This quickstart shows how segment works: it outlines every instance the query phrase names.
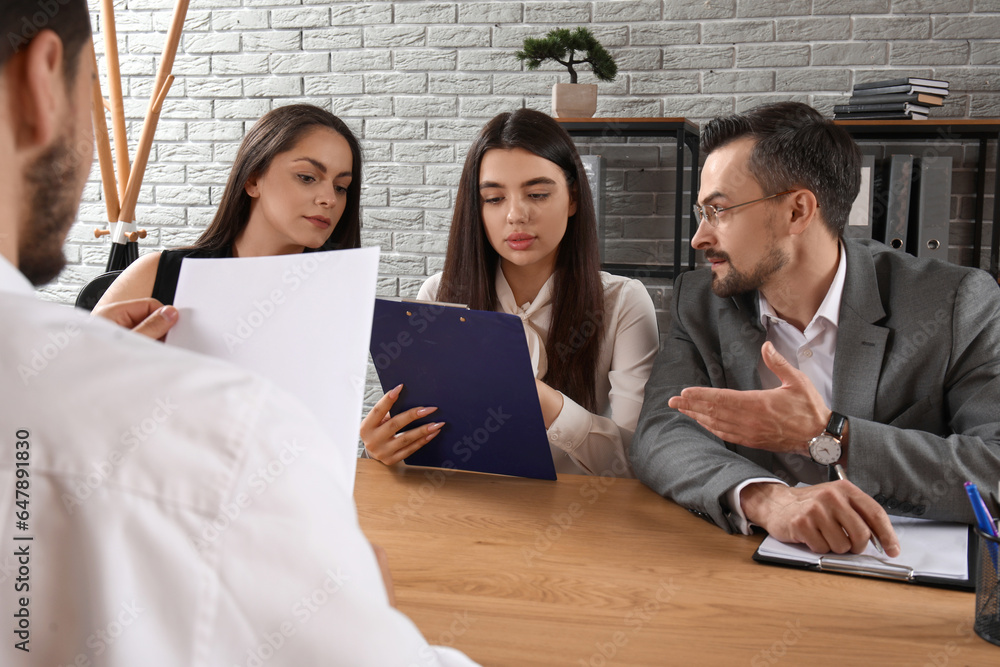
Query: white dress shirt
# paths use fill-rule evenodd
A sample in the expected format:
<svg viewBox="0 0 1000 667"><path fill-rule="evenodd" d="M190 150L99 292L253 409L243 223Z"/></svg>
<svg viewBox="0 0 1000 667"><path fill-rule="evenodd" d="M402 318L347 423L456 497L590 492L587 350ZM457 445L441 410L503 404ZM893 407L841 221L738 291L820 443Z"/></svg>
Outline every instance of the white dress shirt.
<svg viewBox="0 0 1000 667"><path fill-rule="evenodd" d="M377 563L359 524L342 467L318 423L295 399L264 380L220 361L167 347L71 308L37 301L28 282L0 256L0 312L4 321L0 342L0 468L0 614L5 620L3 665L217 666L248 665L472 665L472 661L453 649L430 647L409 619L390 607ZM26 637L28 653L13 647ZM21 624L26 635L11 634Z"/></svg>
<svg viewBox="0 0 1000 667"><path fill-rule="evenodd" d="M766 340L772 343L779 354L800 371L813 383L828 408L831 404L833 372L839 322L839 314L846 275L846 253L841 242L839 265L833 281L816 313L803 331L779 317L763 295L758 291L758 308L761 324L766 332ZM776 474L787 482L793 484L801 482L815 484L828 481L828 467L816 463L808 456L791 453L775 453ZM744 487L755 482L778 482L773 477L746 479L727 493L728 506L734 509L737 526L745 534L749 534L751 527L745 516L739 498ZM781 385L780 380L766 365L762 357L757 365L762 389L774 389Z"/></svg>
<svg viewBox="0 0 1000 667"><path fill-rule="evenodd" d="M626 477L633 477L628 451L642 405L644 390L659 345L655 309L646 289L640 281L600 272L604 290L605 324L595 376L597 410L594 414L563 394L563 409L546 431L557 472ZM496 287L501 311L521 317L536 378L543 378L549 367L544 343L551 323L554 276L550 276L532 302L517 304L502 271L497 268ZM419 292L418 299L435 301L441 278L440 273L426 279ZM584 336L594 323L583 322L578 328Z"/></svg>

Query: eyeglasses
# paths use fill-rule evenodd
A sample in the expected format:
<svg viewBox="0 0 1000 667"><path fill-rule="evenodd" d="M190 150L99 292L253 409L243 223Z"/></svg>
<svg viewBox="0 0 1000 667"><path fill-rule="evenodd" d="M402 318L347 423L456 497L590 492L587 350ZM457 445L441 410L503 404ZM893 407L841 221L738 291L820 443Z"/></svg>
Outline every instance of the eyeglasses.
<svg viewBox="0 0 1000 667"><path fill-rule="evenodd" d="M754 200L726 207L717 207L710 205L703 206L696 204L693 205L694 212L699 223L706 221L713 227L718 227L719 223L719 216L722 212L760 202L795 192L796 190L792 189Z"/></svg>

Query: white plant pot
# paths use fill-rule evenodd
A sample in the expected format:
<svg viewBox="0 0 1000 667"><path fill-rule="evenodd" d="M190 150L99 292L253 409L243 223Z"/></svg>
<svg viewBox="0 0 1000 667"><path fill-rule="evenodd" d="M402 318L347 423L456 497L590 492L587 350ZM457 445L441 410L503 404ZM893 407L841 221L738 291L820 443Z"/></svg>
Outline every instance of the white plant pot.
<svg viewBox="0 0 1000 667"><path fill-rule="evenodd" d="M579 84L557 83L553 85L552 98L552 108L553 116L561 118L592 118L596 111L597 99L597 84Z"/></svg>

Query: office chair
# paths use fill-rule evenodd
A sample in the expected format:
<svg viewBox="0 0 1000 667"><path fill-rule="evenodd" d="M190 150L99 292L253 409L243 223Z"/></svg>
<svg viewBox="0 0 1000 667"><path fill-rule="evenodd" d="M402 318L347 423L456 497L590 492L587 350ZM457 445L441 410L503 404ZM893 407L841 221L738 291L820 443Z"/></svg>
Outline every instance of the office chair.
<svg viewBox="0 0 1000 667"><path fill-rule="evenodd" d="M101 274L86 284L80 291L75 303L76 307L91 311L112 283L123 270L113 270Z"/></svg>

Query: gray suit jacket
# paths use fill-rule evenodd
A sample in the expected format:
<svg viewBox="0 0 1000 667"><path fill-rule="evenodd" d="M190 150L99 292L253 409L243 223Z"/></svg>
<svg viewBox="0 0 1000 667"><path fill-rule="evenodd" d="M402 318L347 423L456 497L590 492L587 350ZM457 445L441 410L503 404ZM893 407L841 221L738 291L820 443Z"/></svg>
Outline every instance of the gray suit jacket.
<svg viewBox="0 0 1000 667"><path fill-rule="evenodd" d="M988 273L935 260L918 259L875 242L846 240L847 272L841 307L833 377L833 409L850 417L850 442L847 468L851 481L880 502L891 513L970 523L975 521L962 482L976 481L994 514L997 508L994 495L1000 475L1000 289ZM699 385L745 390L762 388L757 370L765 333L759 322L756 292L724 300L711 293L711 271L699 270L680 275L674 285L671 329L652 371L630 453L636 475L651 488L731 532L735 527L725 506L725 493L745 479L773 476L773 454L724 442L666 404L685 387Z"/></svg>

